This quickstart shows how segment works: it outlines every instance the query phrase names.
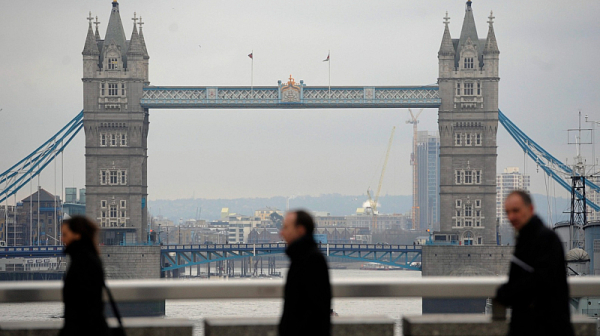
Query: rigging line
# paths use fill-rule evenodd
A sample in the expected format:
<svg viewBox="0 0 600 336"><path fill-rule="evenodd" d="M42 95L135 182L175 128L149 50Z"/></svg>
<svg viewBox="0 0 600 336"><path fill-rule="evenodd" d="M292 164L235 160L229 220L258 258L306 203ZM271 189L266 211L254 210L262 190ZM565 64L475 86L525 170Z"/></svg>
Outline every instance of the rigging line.
<svg viewBox="0 0 600 336"><path fill-rule="evenodd" d="M40 192L41 188L40 187L40 174L38 174L37 177L37 207L38 205L37 214L37 220L36 224L37 230L37 244L39 247L40 243Z"/></svg>
<svg viewBox="0 0 600 336"><path fill-rule="evenodd" d="M549 193L549 188L548 183L549 175L548 177L546 173L543 177L545 184L546 193L547 199L548 213L549 223L551 228L553 225L552 215L551 210L551 205Z"/></svg>
<svg viewBox="0 0 600 336"><path fill-rule="evenodd" d="M29 234L30 240L29 245L33 247L33 215L32 217L33 211L32 213L33 207L33 196L32 189L33 179L31 175L29 180L30 184L30 188L29 205L30 214L29 218L30 220L30 225Z"/></svg>
<svg viewBox="0 0 600 336"><path fill-rule="evenodd" d="M49 157L58 145L54 145L52 151L46 153L42 159L37 162L27 171L32 173L29 179L32 179L43 171L44 168L52 161ZM9 186L10 190L14 190L7 194L6 195L5 191L0 192L0 201L5 200L1 197L8 197L12 195L17 192L21 187L27 183L27 180L23 181L27 175L24 175L18 179ZM57 153L61 153L72 140L78 133L82 129L82 124L80 123L75 126L74 131L70 132L62 137L61 141L68 136L70 136L66 143L59 148ZM34 173L33 170L37 170Z"/></svg>
<svg viewBox="0 0 600 336"><path fill-rule="evenodd" d="M13 235L14 241L14 246L17 246L16 239L17 220L17 207L16 209L17 202L17 198L15 193L14 198L14 200L15 206L13 214L13 227L14 231ZM8 245L8 231L7 234L7 240L6 244Z"/></svg>
<svg viewBox="0 0 600 336"><path fill-rule="evenodd" d="M60 214L61 216L61 226L60 226L62 229L62 220L64 217L64 203L65 199L64 188L64 152L61 152L61 197L62 195L61 210ZM59 236L59 245L62 245L62 231L60 235L58 235L58 232L54 232L56 233L54 234ZM61 146L63 145L61 142Z"/></svg>
<svg viewBox="0 0 600 336"><path fill-rule="evenodd" d="M83 109L75 118L70 121L58 132L26 157L8 169L4 172L0 174L0 175L4 180L4 175L11 171L16 167L23 163L27 161L41 150L48 144L51 142L68 128L72 129L72 124L81 123L83 116ZM71 131L67 131L67 133L69 132Z"/></svg>
<svg viewBox="0 0 600 336"><path fill-rule="evenodd" d="M57 245L56 235L57 229L57 195L56 191L57 187L57 163L56 156L57 154L55 153L53 161L54 161L54 213L54 220L53 218L54 224L54 228L53 232L54 236L54 245Z"/></svg>

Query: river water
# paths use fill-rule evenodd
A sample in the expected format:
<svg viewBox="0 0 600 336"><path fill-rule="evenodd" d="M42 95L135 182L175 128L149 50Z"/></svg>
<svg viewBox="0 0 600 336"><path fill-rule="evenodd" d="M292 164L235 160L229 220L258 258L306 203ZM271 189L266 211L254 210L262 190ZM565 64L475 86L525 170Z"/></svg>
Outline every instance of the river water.
<svg viewBox="0 0 600 336"><path fill-rule="evenodd" d="M203 317L254 317L281 316L282 300L264 299L266 300L167 300L166 305L166 318L185 318L194 322L195 326L194 336L203 336ZM397 320L396 335L400 335L400 320L403 315L421 315L421 298L379 298L375 299L355 298L334 299L332 305L334 310L341 316L366 315L384 315ZM47 320L60 318L63 308L61 303L22 303L20 304L0 304L0 320ZM334 269L329 272L333 279L355 280L376 279L412 278L420 278L422 273L411 271L376 271L349 269ZM223 281L201 279L189 281Z"/></svg>

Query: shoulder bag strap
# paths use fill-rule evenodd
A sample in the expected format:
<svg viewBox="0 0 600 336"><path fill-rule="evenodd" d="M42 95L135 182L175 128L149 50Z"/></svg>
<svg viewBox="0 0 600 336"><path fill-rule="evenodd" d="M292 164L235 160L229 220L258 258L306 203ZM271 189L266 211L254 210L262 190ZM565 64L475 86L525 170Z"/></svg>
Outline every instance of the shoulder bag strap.
<svg viewBox="0 0 600 336"><path fill-rule="evenodd" d="M122 330L124 330L122 322L121 316L114 300L111 292L107 286L105 282L103 284L109 298L109 299L111 306L116 318L117 318L119 325Z"/></svg>

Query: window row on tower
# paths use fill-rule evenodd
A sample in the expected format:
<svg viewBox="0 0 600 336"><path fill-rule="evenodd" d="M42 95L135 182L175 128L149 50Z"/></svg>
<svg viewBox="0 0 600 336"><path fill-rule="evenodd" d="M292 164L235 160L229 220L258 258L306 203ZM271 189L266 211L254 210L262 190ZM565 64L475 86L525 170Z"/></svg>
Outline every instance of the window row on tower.
<svg viewBox="0 0 600 336"><path fill-rule="evenodd" d="M461 95L468 96L480 96L481 94L481 82L479 81L474 82L472 81L465 81L461 83L459 80L456 84L456 95L459 96L463 96Z"/></svg>
<svg viewBox="0 0 600 336"><path fill-rule="evenodd" d="M127 147L127 132L108 132L106 133L100 133L100 146L103 147Z"/></svg>
<svg viewBox="0 0 600 336"><path fill-rule="evenodd" d="M123 82L100 82L100 95L101 97L110 96L126 96L127 91L126 88L126 84Z"/></svg>
<svg viewBox="0 0 600 336"><path fill-rule="evenodd" d="M471 184L481 184L482 178L482 171L480 170L455 170L455 181L457 185L464 184L468 185Z"/></svg>
<svg viewBox="0 0 600 336"><path fill-rule="evenodd" d="M107 169L100 169L100 185L127 185L127 170Z"/></svg>
<svg viewBox="0 0 600 336"><path fill-rule="evenodd" d="M100 202L100 209L101 207L100 216L98 219L101 227L126 227L128 220L126 207L127 203L126 200L121 200L117 201L113 199L112 201L102 200Z"/></svg>
<svg viewBox="0 0 600 336"><path fill-rule="evenodd" d="M455 133L455 140L454 142L455 146L473 146L471 145L477 146L481 146L482 144L482 134L480 133L463 133L457 132L459 133Z"/></svg>

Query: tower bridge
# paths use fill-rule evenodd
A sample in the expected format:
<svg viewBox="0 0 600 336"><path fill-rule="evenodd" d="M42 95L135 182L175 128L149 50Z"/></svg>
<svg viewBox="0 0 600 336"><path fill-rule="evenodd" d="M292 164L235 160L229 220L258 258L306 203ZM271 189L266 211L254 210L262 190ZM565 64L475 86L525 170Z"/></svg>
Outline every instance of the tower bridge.
<svg viewBox="0 0 600 336"><path fill-rule="evenodd" d="M121 19L119 3L114 0L104 38L99 34L98 21L94 30L91 13L83 51L83 114L69 136L74 135L82 127L85 133L86 189L87 193L86 214L100 223L102 240L105 244L138 243L146 241L148 182L147 178L149 121L151 109L170 108L218 109L361 108L404 108L411 107L438 108L441 171L440 188L440 231L433 236L436 241L460 241L467 245L496 244L496 170L498 114L499 52L493 26L493 14L489 16L487 38L480 39L476 29L471 1L467 1L459 38L451 38L448 15L444 19L444 29L438 56L439 77L425 81L437 85L357 86L312 87L292 78L273 86L199 87L151 86L149 75L149 52L143 32L143 21L134 14L130 38L127 38ZM5 172L2 176L23 176L25 182L36 176L43 167L36 160L41 157L51 159L58 142L54 141L50 151L28 157L17 175ZM6 189L0 196L6 196Z"/></svg>
<svg viewBox="0 0 600 336"><path fill-rule="evenodd" d="M409 108L438 108L438 121L440 137L440 231L432 236L436 242L460 242L465 245L496 245L496 180L497 134L499 117L502 124L521 147L545 172L565 188L570 190L569 185L555 171L573 173L570 169L530 138L498 110L499 52L494 30L494 16L490 13L486 38L480 39L476 29L471 1L467 1L459 38L451 38L448 14L444 19L444 29L438 55L439 78L425 81L435 85L359 86L310 86L291 77L272 86L150 86L149 71L149 54L143 31L143 21L135 15L130 39L126 38L118 1L113 1L105 36L101 37L97 20L93 30L91 13L83 51L83 110L55 135L23 159L0 175L0 182L6 186L0 193L0 201L4 201L33 179L61 153L82 128L85 133L86 187L87 191L86 214L100 223L101 239L105 244L143 243L147 236L147 139L149 132L150 109L292 109ZM600 187L586 179L586 185L599 192ZM590 207L598 212L599 206L588 200ZM0 227L6 242L6 227Z"/></svg>
<svg viewBox="0 0 600 336"><path fill-rule="evenodd" d="M86 163L87 215L100 222L103 242L143 241L146 236L147 210L147 143L150 109L169 108L221 109L356 108L405 108L410 107L439 108L441 179L441 231L435 236L439 241L460 240L468 244L495 244L496 135L498 122L498 68L499 52L493 28L493 15L489 16L488 38L479 39L474 20L471 1L467 2L460 38L452 40L447 15L439 53L439 78L426 80L438 85L428 85L378 87L374 86L340 87L312 87L291 77L285 82L279 81L276 86L205 87L151 86L149 76L149 53L143 33L143 22L134 15L131 36L128 41L121 21L119 3L113 0L109 21L104 39L92 27L91 15L83 52L84 117L83 121L86 138Z"/></svg>

